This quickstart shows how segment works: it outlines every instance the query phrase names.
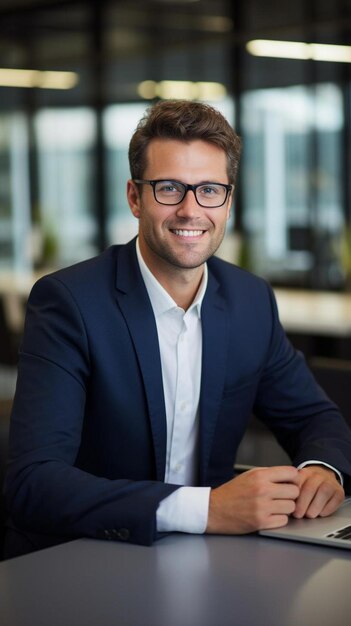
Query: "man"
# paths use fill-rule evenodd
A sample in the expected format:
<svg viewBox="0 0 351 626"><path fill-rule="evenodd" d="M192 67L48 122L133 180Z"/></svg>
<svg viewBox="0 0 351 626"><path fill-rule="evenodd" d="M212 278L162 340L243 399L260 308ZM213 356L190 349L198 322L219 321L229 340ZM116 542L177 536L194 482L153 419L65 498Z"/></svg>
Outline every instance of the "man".
<svg viewBox="0 0 351 626"><path fill-rule="evenodd" d="M127 186L128 203L139 224L139 238L123 246L113 246L98 257L45 277L36 284L29 299L10 434L10 462L5 491L11 516L7 545L8 556L81 536L150 544L164 532L244 533L286 524L290 515L312 517L330 515L338 508L351 481L351 434L336 407L317 386L301 355L294 351L280 325L272 291L263 279L213 257L223 238L230 211L240 151L240 140L221 114L206 105L184 101L164 101L153 106L140 123L131 140L129 156L132 177ZM292 466L254 469L235 478L233 468L237 449L252 411L271 428L292 459Z"/></svg>

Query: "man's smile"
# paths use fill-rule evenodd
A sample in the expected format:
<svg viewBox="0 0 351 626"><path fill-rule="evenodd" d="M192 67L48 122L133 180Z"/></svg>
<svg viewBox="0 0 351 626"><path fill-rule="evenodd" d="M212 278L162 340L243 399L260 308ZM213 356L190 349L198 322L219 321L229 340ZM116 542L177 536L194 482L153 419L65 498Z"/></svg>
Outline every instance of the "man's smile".
<svg viewBox="0 0 351 626"><path fill-rule="evenodd" d="M205 232L207 231L203 230L199 230L179 229L170 229L172 233L178 236L190 238L193 238L201 236Z"/></svg>

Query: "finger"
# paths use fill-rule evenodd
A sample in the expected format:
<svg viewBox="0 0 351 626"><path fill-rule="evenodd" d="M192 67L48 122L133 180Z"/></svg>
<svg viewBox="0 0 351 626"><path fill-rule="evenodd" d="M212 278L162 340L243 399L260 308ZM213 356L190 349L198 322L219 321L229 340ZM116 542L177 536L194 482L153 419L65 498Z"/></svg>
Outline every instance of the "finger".
<svg viewBox="0 0 351 626"><path fill-rule="evenodd" d="M271 514L276 515L282 515L280 514L290 515L294 512L295 508L296 505L294 500L283 499L281 500L274 500L271 505Z"/></svg>
<svg viewBox="0 0 351 626"><path fill-rule="evenodd" d="M294 513L294 517L301 518L305 516L315 496L316 490L310 483L305 482L301 487L299 496L296 500L296 504Z"/></svg>
<svg viewBox="0 0 351 626"><path fill-rule="evenodd" d="M298 518L302 517L315 518L320 515L327 506L327 511L331 510L333 512L335 504L331 504L329 510L329 504L335 496L336 507L342 502L344 495L342 487L333 483L328 482L324 482L317 484L313 481L307 481L302 487L300 496L297 500L294 516Z"/></svg>
<svg viewBox="0 0 351 626"><path fill-rule="evenodd" d="M321 517L326 517L333 514L340 506L344 499L344 495L340 494L341 493L336 493L326 504L320 514Z"/></svg>
<svg viewBox="0 0 351 626"><path fill-rule="evenodd" d="M312 500L307 509L305 513L305 517L313 519L319 516L332 497L332 492L326 493L319 489Z"/></svg>
<svg viewBox="0 0 351 626"><path fill-rule="evenodd" d="M294 501L297 500L300 494L300 490L298 486L294 484L286 483L273 484L271 490L271 498L275 500L281 500L285 499Z"/></svg>
<svg viewBox="0 0 351 626"><path fill-rule="evenodd" d="M273 514L266 520L265 524L258 530L269 529L277 528L281 527L286 526L289 520L289 516L287 515Z"/></svg>
<svg viewBox="0 0 351 626"><path fill-rule="evenodd" d="M295 508L295 501L283 499L284 500L273 500L265 503L264 507L261 511L261 515L257 518L258 526L259 528L266 527L265 525L271 516L290 516L293 512Z"/></svg>
<svg viewBox="0 0 351 626"><path fill-rule="evenodd" d="M343 499L343 490L340 486L334 487L334 485L327 483L323 483L319 488L315 496L306 512L306 517L313 518L323 515L322 514L324 510L333 512L341 503Z"/></svg>
<svg viewBox="0 0 351 626"><path fill-rule="evenodd" d="M300 478L299 476L299 472L296 467L290 466L273 466L275 467L258 468L254 468L249 472L263 473L266 479L273 483L293 483L299 485Z"/></svg>
<svg viewBox="0 0 351 626"><path fill-rule="evenodd" d="M324 477L320 475L319 471L311 473L310 471L305 472L303 471L299 474L300 480L300 495L296 502L296 506L294 514L294 517L299 518L306 516L309 510L309 517L315 517L318 513L316 514L319 504L322 507L318 510L322 510L323 507L330 498L332 494L327 488L328 494L325 494L325 499L321 501L320 499L315 500L317 494L322 484L328 485L329 483L324 481ZM311 509L312 503L314 503L314 508ZM333 490L335 486L333 482Z"/></svg>

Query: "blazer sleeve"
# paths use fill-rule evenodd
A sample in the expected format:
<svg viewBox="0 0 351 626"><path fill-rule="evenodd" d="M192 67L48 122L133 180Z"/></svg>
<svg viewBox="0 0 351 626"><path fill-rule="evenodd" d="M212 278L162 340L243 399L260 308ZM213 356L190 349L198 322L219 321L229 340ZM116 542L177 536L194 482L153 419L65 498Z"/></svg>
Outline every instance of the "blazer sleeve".
<svg viewBox="0 0 351 626"><path fill-rule="evenodd" d="M257 393L254 409L255 414L270 428L296 465L308 460L324 461L344 473L346 490L351 491L351 431L336 405L328 397L317 383L306 363L304 356L293 348L280 323L275 298L271 289L267 284L272 312L272 328L270 345Z"/></svg>
<svg viewBox="0 0 351 626"><path fill-rule="evenodd" d="M108 479L84 471L75 465L79 451L91 370L89 340L81 313L70 290L56 278L46 277L38 282L33 289L28 303L23 343L20 351L17 383L10 428L10 458L5 484L5 494L10 515L15 525L29 531L72 537L84 536L96 538L119 539L146 545L157 539L156 522L156 511L160 501L178 487L151 480Z"/></svg>

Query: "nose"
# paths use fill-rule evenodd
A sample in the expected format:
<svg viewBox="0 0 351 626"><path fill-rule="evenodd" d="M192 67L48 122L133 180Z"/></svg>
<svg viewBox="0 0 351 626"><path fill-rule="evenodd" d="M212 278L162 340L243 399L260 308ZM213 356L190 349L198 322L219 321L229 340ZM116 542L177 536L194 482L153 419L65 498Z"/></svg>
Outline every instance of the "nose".
<svg viewBox="0 0 351 626"><path fill-rule="evenodd" d="M190 189L189 188L182 201L177 207L177 214L182 217L191 218L198 217L202 215L202 209L197 202L195 195L194 190Z"/></svg>

